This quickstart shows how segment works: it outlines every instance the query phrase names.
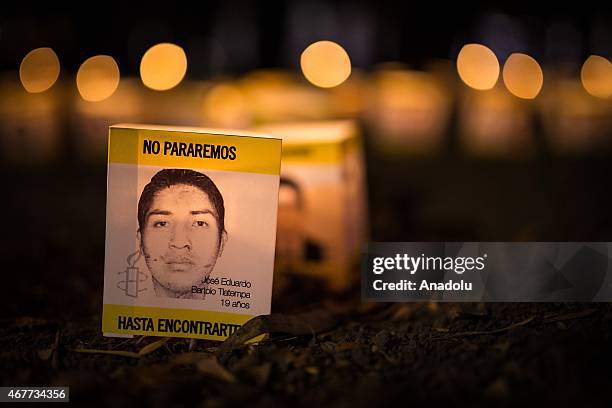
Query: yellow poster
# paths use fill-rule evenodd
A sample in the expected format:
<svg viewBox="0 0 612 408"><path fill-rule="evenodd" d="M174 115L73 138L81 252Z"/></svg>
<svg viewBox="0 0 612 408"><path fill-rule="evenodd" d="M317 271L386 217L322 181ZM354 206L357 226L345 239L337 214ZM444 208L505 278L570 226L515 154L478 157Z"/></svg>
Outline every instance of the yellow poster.
<svg viewBox="0 0 612 408"><path fill-rule="evenodd" d="M262 135L218 130L128 124L112 126L109 132L104 300L102 331L107 336L141 335L183 337L222 340L232 334L245 322L254 316L270 313L273 275L281 150L281 140Z"/></svg>

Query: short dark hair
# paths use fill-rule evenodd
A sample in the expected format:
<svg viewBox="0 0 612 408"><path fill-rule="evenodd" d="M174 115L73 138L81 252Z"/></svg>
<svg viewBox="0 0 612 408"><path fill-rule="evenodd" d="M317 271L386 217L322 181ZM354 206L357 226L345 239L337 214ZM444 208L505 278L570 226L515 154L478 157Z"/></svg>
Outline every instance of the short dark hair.
<svg viewBox="0 0 612 408"><path fill-rule="evenodd" d="M156 194L161 190L170 186L184 184L198 188L203 192L207 194L216 212L218 225L219 240L221 240L221 235L225 230L224 220L225 216L224 201L219 189L209 177L202 173L187 169L163 169L154 175L149 183L144 188L138 203L138 218L139 230L142 234L146 222L146 218Z"/></svg>
<svg viewBox="0 0 612 408"><path fill-rule="evenodd" d="M294 190L296 194L296 198L297 204L299 208L303 208L304 202L303 193L300 187L297 182L289 178L280 176L279 189L282 187L286 187Z"/></svg>

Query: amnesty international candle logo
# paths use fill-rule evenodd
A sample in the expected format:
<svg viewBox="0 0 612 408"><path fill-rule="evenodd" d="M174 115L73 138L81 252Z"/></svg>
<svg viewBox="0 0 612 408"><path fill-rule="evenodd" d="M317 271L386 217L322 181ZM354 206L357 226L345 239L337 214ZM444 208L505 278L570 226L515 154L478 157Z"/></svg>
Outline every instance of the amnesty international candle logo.
<svg viewBox="0 0 612 408"><path fill-rule="evenodd" d="M279 182L281 140L259 135L200 129L138 125L117 125L110 128L109 149L103 333L110 336L139 334L214 339L225 339L252 316L270 313Z"/></svg>
<svg viewBox="0 0 612 408"><path fill-rule="evenodd" d="M127 257L127 261L128 265L124 271L119 272L119 275L123 275L123 280L121 280L117 283L117 287L123 291L124 291L127 296L137 297L139 292L147 289L139 289L139 283L146 281L146 275L143 273L135 266L135 262L140 258L140 249Z"/></svg>

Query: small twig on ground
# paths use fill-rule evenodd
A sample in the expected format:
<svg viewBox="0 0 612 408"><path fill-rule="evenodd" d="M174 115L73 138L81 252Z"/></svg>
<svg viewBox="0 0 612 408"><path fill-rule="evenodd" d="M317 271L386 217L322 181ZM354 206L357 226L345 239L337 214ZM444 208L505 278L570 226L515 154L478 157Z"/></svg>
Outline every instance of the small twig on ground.
<svg viewBox="0 0 612 408"><path fill-rule="evenodd" d="M571 320L578 319L589 316L597 311L597 309L588 309L580 311L569 313L561 315L549 317L544 320L543 323L550 323Z"/></svg>
<svg viewBox="0 0 612 408"><path fill-rule="evenodd" d="M165 345L169 338L163 338L141 348L138 353L129 351L113 350L89 349L85 348L81 348L73 349L74 352L92 354L105 354L118 356L125 357L136 358L140 358L145 356L153 352L161 347Z"/></svg>
<svg viewBox="0 0 612 408"><path fill-rule="evenodd" d="M170 349L166 343L164 343L163 347L164 345L164 347L168 352L168 353L172 355L173 354L175 353Z"/></svg>
<svg viewBox="0 0 612 408"><path fill-rule="evenodd" d="M87 349L83 348L73 349L74 352L90 354L105 354L125 357L138 358L142 357L138 353L126 351L114 350Z"/></svg>
<svg viewBox="0 0 612 408"><path fill-rule="evenodd" d="M137 345L138 345L148 336L140 336L135 343Z"/></svg>
<svg viewBox="0 0 612 408"><path fill-rule="evenodd" d="M455 333L452 335L453 337L470 336L485 335L496 334L504 332L527 324L534 320L535 316L530 317L517 323L514 323L508 326L501 328L492 330L482 331L470 331Z"/></svg>

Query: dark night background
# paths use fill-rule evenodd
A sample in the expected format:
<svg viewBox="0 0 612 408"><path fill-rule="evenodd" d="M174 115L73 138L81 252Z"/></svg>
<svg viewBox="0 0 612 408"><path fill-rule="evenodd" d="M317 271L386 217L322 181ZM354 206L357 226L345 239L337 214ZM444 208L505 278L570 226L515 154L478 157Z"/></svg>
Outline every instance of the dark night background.
<svg viewBox="0 0 612 408"><path fill-rule="evenodd" d="M122 341L102 337L99 329L102 303L106 185L105 154L92 159L80 155L79 132L69 117L74 104L61 105L59 152L51 159L38 163L16 156L3 145L1 214L4 227L1 248L3 283L0 287L0 376L2 385L71 385L71 401L91 405L128 404L228 406L249 403L259 407L279 404L357 406L397 403L424 405L447 403L473 406L531 404L610 406L612 308L607 304L362 304L358 288L339 295L322 291L318 283L299 277L273 298L273 312L290 314L321 307L338 313L338 325L315 335L276 335L263 345L244 347L218 358L237 380L229 382L171 361L190 347L187 341L175 340L142 359L73 352L80 347L137 351L153 339ZM412 69L425 69L432 60L454 60L463 43L491 41L500 61L516 50L534 56L545 68L562 66L571 75L579 75L581 63L591 54L612 57L612 18L602 2L562 4L491 2L446 4L384 1L292 2L270 1L227 1L185 5L79 4L64 8L47 5L12 5L0 13L0 74L17 76L22 57L36 47L51 46L61 58L60 81L67 87L83 60L95 54L113 55L123 76L137 77L140 58L147 48L164 40L183 45L190 62L186 80L233 79L265 67L300 72L299 55L306 45L324 38L343 44L354 66L372 73L382 62L397 61ZM584 151L558 155L540 112L529 117L536 145L527 157L473 157L460 148L457 104L453 105L440 150L434 155L390 154L377 148L377 130L364 115L355 117L365 138L371 241L612 241L611 153L612 113L608 97L606 114L595 125L605 141ZM521 30L496 42L489 32L491 16L501 15L520 21ZM567 36L551 41L550 27L558 23L571 28ZM194 350L204 353L218 344L200 340Z"/></svg>

